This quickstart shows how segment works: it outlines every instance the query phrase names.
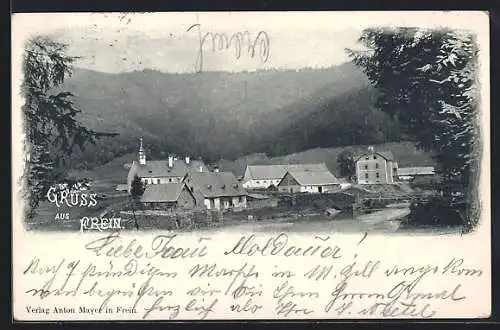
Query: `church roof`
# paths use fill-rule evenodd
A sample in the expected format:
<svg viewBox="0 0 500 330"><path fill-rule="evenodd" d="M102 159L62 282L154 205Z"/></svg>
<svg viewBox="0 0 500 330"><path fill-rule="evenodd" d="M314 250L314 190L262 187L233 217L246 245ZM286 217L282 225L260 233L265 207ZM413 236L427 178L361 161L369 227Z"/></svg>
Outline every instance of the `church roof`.
<svg viewBox="0 0 500 330"><path fill-rule="evenodd" d="M199 172L201 167L201 171L208 172L208 168L202 161L196 160L191 161L187 165L183 159L178 159L173 161L173 166L170 168L168 165L168 160L157 160L147 161L145 165L141 165L137 162L137 175L142 178L155 177L184 177L187 173L194 172Z"/></svg>

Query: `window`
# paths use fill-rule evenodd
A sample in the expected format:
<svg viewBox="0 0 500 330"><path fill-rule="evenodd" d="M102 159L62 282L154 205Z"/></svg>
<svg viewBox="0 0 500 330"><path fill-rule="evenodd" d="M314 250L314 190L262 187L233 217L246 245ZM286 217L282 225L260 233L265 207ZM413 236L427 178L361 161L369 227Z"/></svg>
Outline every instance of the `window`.
<svg viewBox="0 0 500 330"><path fill-rule="evenodd" d="M172 182L172 178L169 178L169 182Z"/></svg>
<svg viewBox="0 0 500 330"><path fill-rule="evenodd" d="M257 181L256 180L256 184L259 184L261 182Z"/></svg>
<svg viewBox="0 0 500 330"><path fill-rule="evenodd" d="M380 175L377 171L376 176L378 179L380 176Z"/></svg>
<svg viewBox="0 0 500 330"><path fill-rule="evenodd" d="M364 165L364 168L367 169L368 169L368 165Z"/></svg>
<svg viewBox="0 0 500 330"><path fill-rule="evenodd" d="M368 173L365 173L365 178L368 179Z"/></svg>
<svg viewBox="0 0 500 330"><path fill-rule="evenodd" d="M377 156L375 155L374 154L373 159L377 159Z"/></svg>
<svg viewBox="0 0 500 330"><path fill-rule="evenodd" d="M376 170L377 169L379 168L379 164L377 162L375 165Z"/></svg>

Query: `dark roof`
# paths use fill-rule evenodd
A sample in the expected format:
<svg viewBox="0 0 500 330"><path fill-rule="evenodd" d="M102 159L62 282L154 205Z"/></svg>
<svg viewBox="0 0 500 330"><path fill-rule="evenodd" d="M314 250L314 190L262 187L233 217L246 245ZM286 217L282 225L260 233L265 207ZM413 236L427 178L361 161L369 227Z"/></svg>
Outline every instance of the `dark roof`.
<svg viewBox="0 0 500 330"><path fill-rule="evenodd" d="M280 179L284 176L287 171L329 171L324 163L320 163L318 164L300 164L278 165L248 165L247 167L251 175L252 179Z"/></svg>
<svg viewBox="0 0 500 330"><path fill-rule="evenodd" d="M183 159L178 159L174 160L172 169L168 167L168 160L159 160L147 161L145 165L141 165L137 162L134 161L137 167L137 175L142 178L155 177L184 177L187 173L191 172L200 171L200 166L202 169L202 171L208 172L208 169L205 164L201 161L197 160L190 161L187 165Z"/></svg>
<svg viewBox="0 0 500 330"><path fill-rule="evenodd" d="M367 152L362 152L356 153L354 157L355 161L357 161L361 158L365 156L373 156L371 155L377 154L390 161L394 161L395 159L393 154L392 151L373 151L375 152L365 151Z"/></svg>
<svg viewBox="0 0 500 330"><path fill-rule="evenodd" d="M239 196L245 195L247 194L235 177L232 173L224 172L214 173L216 172L193 172L188 175L186 182L190 188L192 187L195 193L200 192L205 197L210 197Z"/></svg>
<svg viewBox="0 0 500 330"><path fill-rule="evenodd" d="M167 183L165 184L153 184L147 185L143 194L141 197L141 202L176 202L181 194L182 190L185 186L185 183Z"/></svg>
<svg viewBox="0 0 500 330"><path fill-rule="evenodd" d="M321 185L340 184L339 180L329 171L287 171L300 185Z"/></svg>

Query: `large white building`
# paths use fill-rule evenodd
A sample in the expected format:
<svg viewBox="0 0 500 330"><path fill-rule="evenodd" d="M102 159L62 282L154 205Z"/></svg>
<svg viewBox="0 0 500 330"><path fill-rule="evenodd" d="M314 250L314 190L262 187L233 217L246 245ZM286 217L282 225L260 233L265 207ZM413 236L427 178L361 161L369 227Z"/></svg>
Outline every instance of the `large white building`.
<svg viewBox="0 0 500 330"><path fill-rule="evenodd" d="M318 164L301 164L279 165L248 165L243 178L243 187L247 189L266 189L272 186L277 187L280 182L288 171L303 172L309 171L314 172L324 172L329 170L323 162Z"/></svg>
<svg viewBox="0 0 500 330"><path fill-rule="evenodd" d="M369 147L367 152L360 153L354 158L356 169L356 178L358 184L391 184L395 182L397 178L398 166L391 151L374 151L373 147Z"/></svg>

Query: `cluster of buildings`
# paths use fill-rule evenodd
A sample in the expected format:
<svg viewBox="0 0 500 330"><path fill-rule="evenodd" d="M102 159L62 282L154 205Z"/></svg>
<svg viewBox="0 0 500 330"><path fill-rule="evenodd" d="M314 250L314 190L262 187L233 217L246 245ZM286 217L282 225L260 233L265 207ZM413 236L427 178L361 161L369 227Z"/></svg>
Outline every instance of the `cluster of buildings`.
<svg viewBox="0 0 500 330"><path fill-rule="evenodd" d="M318 164L301 164L279 165L248 165L242 180L244 188L249 189L265 189L276 188L279 192L300 193L308 192L313 193L324 193L339 189L341 184L339 180L330 172L324 163Z"/></svg>
<svg viewBox="0 0 500 330"><path fill-rule="evenodd" d="M341 191L345 183L336 178L328 169L324 163L316 164L268 165L248 165L242 179L238 180L232 172L220 172L216 169L211 171L201 160L191 160L189 156L182 159L171 156L164 160L146 160L146 156L141 139L138 155L138 160L133 162L129 170L126 187L130 194L133 179L138 176L145 185L145 189L140 201L148 208L155 209L185 208L190 209L198 208L211 210L234 209L242 209L247 207L247 202L265 197L252 191L263 189L286 193L324 193ZM399 168L391 152L375 151L372 147L354 157L356 173L356 184L390 184L420 175L431 175L435 172L433 168Z"/></svg>
<svg viewBox="0 0 500 330"><path fill-rule="evenodd" d="M127 177L127 188L130 194L132 182L137 175L145 185L145 189L141 197L141 202L147 207L154 209L185 208L189 209L198 208L214 209L245 208L247 193L235 176L229 172L212 171L200 160L192 161L189 156L182 159L171 156L166 160L146 160L146 156L141 139L137 162L133 161Z"/></svg>

